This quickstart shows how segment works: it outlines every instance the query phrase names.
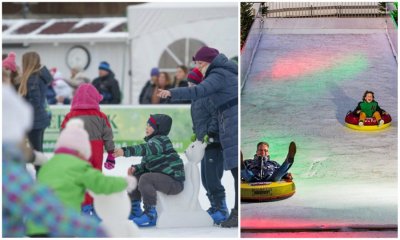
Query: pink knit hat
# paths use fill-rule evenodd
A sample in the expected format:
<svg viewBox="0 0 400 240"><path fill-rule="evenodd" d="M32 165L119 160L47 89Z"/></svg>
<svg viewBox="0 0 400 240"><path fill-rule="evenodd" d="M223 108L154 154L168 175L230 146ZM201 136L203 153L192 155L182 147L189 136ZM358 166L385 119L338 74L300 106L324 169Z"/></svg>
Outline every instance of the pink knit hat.
<svg viewBox="0 0 400 240"><path fill-rule="evenodd" d="M17 71L16 61L15 63L16 54L14 52L10 52L6 58L4 59L2 63L2 67L8 70L12 70L10 71L15 72Z"/></svg>
<svg viewBox="0 0 400 240"><path fill-rule="evenodd" d="M56 153L58 148L68 149L77 152L88 161L91 156L91 147L88 134L84 128L84 123L80 118L75 118L70 120L66 125L66 127L61 133L56 143L55 147Z"/></svg>
<svg viewBox="0 0 400 240"><path fill-rule="evenodd" d="M103 98L92 84L88 83L80 84L72 100L71 108L72 110L81 109L95 109L100 110L99 102L100 104L100 102Z"/></svg>

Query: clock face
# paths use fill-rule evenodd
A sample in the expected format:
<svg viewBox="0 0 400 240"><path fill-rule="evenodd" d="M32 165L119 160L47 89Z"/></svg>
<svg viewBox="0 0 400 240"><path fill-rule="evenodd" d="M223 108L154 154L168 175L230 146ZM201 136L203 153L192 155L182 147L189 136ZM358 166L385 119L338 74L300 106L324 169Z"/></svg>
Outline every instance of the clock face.
<svg viewBox="0 0 400 240"><path fill-rule="evenodd" d="M67 65L70 69L74 67L78 67L84 70L87 69L90 63L90 56L89 52L85 47L81 46L74 46L67 52L66 61Z"/></svg>

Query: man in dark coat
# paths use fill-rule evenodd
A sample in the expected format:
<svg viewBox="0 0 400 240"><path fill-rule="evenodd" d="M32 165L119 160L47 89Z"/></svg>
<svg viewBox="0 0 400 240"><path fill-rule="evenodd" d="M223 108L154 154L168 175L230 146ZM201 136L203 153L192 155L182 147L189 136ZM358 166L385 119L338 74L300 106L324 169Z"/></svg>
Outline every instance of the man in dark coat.
<svg viewBox="0 0 400 240"><path fill-rule="evenodd" d="M121 95L118 82L115 78L115 76L113 72L110 68L110 66L108 62L104 61L100 63L99 68L99 77L93 80L92 84L98 91L103 97L103 100L99 103L102 104L119 104L121 101Z"/></svg>
<svg viewBox="0 0 400 240"><path fill-rule="evenodd" d="M214 104L218 111L219 132L220 140L223 149L224 165L225 170L230 170L234 178L235 184L235 206L232 210L228 220L221 224L222 227L237 227L238 223L238 215L237 211L238 201L238 112L238 65L227 58L224 54L220 54L218 50L205 46L198 50L193 59L196 63L197 67L204 76L204 80L196 86L191 88L185 87L159 91L159 96L165 98L170 97L172 102L178 100L193 100L205 97L209 97Z"/></svg>
<svg viewBox="0 0 400 240"><path fill-rule="evenodd" d="M282 179L290 179L291 177L288 171L292 165L294 161L294 157L296 152L296 144L293 142L290 143L288 153L286 158L282 165L278 164L276 161L270 160L269 148L269 144L265 142L259 142L257 145L257 151L253 159L246 160L242 162L241 176L245 181L250 182L272 182L279 181Z"/></svg>

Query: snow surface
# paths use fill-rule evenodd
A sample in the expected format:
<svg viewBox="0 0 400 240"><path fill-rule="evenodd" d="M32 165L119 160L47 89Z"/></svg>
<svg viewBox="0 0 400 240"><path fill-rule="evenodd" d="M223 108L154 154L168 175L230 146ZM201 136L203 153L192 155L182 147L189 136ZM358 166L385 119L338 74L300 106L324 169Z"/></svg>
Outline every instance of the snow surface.
<svg viewBox="0 0 400 240"><path fill-rule="evenodd" d="M205 238L237 238L239 235L239 228L224 228L213 226L212 227L176 228L165 229L151 228L142 228L139 233L141 238L196 238L200 237ZM116 159L116 164L115 168L111 170L103 169L103 173L106 175L117 176L126 176L129 165L140 163L140 157L130 157L128 158L120 157ZM234 205L234 187L233 178L230 171L225 171L223 177L222 182L225 187L227 205L230 210ZM200 186L199 201L202 208L206 210L210 207L204 188ZM27 167L28 171L34 175L34 168L30 163ZM188 162L184 154L180 154L184 162ZM49 158L54 154L46 153ZM105 160L108 154L104 154L104 158Z"/></svg>
<svg viewBox="0 0 400 240"><path fill-rule="evenodd" d="M369 31L358 30L356 34L340 33L340 30L330 31L312 29L313 34L308 34L305 28L296 34L285 31L270 31L264 29L247 82L241 96L241 148L245 158L251 158L255 152L257 141L269 141L271 158L279 162L283 162L290 141L295 141L298 147L294 165L290 171L294 174L294 179L297 190L294 196L285 200L260 203L241 203L241 229L280 229L369 226L397 227L398 220L397 211L398 202L397 163L398 116L397 111L397 65L390 48L384 29ZM344 119L347 111L353 110L366 90L374 90L376 100L393 118L393 125L385 130L374 132L360 132L344 127ZM270 235L242 233L242 237L294 237L295 233ZM384 236L373 232L361 236ZM301 19L292 19L293 23L300 24Z"/></svg>

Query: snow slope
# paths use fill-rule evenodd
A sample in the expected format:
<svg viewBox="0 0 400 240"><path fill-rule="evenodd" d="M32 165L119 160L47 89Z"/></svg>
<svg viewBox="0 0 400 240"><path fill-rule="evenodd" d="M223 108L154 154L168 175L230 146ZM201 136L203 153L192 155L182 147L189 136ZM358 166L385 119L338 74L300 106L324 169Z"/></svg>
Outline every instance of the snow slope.
<svg viewBox="0 0 400 240"><path fill-rule="evenodd" d="M283 22L278 23L289 29L273 29L274 22L267 22L255 55L248 79L241 95L241 148L245 158L251 158L255 152L257 142L266 141L270 143L271 158L279 162L284 160L289 142L294 140L299 148L291 171L294 175L297 191L293 197L281 201L265 203L241 203L241 229L278 229L337 227L362 225L397 226L397 129L397 64L393 56L384 29L375 28L379 23L370 28L344 29L351 25L351 18L341 27L332 25L327 30L323 22L307 29L306 24L300 27L302 19L292 19L292 23L299 29L290 29L293 25ZM344 118L348 110L353 110L366 90L374 91L380 106L390 113L393 119L393 125L386 130L374 132L359 132L344 127Z"/></svg>

